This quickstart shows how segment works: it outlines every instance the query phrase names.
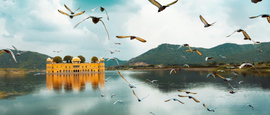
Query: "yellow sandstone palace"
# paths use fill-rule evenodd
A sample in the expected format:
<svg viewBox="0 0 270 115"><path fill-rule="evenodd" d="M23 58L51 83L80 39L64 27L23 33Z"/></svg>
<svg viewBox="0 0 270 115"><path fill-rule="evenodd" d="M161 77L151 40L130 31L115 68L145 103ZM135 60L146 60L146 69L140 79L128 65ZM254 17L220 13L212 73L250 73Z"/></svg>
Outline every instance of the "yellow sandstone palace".
<svg viewBox="0 0 270 115"><path fill-rule="evenodd" d="M73 63L55 63L51 58L47 58L46 71L47 74L53 74L57 73L61 74L70 73L90 73L105 72L105 68L104 59L102 58L101 57L98 63L79 63L81 62L80 58L76 57L74 57L71 62Z"/></svg>

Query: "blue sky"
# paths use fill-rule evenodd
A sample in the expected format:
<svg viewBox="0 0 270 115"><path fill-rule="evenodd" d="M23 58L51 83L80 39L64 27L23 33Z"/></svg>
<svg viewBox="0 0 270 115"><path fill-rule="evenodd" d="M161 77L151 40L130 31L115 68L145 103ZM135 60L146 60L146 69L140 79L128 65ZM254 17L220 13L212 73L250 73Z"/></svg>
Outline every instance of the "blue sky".
<svg viewBox="0 0 270 115"><path fill-rule="evenodd" d="M248 19L249 17L261 14L268 14L270 11L270 1L264 0L256 4L252 3L251 0L187 0L180 0L175 4L158 13L158 8L146 0L57 0L1 0L0 7L0 38L1 40L0 49L16 47L21 50L25 50L33 51L49 55L53 57L58 55L62 57L66 55L76 56L81 55L86 56L86 61L90 61L92 56L106 55L107 58L114 57L124 60L128 60L141 54L163 43L180 44L188 43L191 47L199 47L210 48L225 43L250 44L253 42L243 40L244 36L240 33L236 33L227 39L227 35L240 28L245 30L254 41L269 42L270 28L270 24L263 18ZM76 24L90 15L101 17L108 29L111 39L108 40L107 35L102 23L93 24L91 20L87 20L82 23L75 29L73 28ZM80 7L79 12L85 10L85 13L72 19L59 13L58 9L68 13L63 4L66 4L71 10L75 10ZM147 40L146 44L135 40L123 39L119 39L115 37L120 35L131 35L138 36ZM199 18L200 14L210 23L217 21L214 25L208 28L204 28L202 23ZM92 13L91 10L99 6L104 7L108 12L111 20L106 20L106 13L96 10ZM174 0L157 0L162 4L168 4ZM106 50L121 50L113 54L107 54ZM111 47L115 42L121 42L120 46ZM62 53L54 53L53 50L62 50Z"/></svg>

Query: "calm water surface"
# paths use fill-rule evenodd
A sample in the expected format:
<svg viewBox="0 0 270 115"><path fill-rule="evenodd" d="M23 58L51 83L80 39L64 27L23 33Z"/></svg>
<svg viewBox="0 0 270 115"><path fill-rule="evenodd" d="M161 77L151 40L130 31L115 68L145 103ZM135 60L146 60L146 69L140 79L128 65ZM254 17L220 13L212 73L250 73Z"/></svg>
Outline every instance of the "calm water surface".
<svg viewBox="0 0 270 115"><path fill-rule="evenodd" d="M120 77L117 71L107 71L102 74L81 74L59 75L50 75L32 76L36 73L31 73L24 75L0 75L0 91L11 92L23 92L23 95L10 95L5 97L1 97L0 102L0 113L4 115L50 115L54 114L65 115L151 115L150 112L157 114L168 115L209 115L213 114L224 115L270 115L270 74L265 73L261 75L257 73L238 73L239 75L235 81L229 81L233 87L241 89L233 95L228 92L232 89L226 82L219 78L215 79L212 77L206 79L206 75L211 72L203 71L178 71L177 74L169 74L169 71L120 71L123 76L131 83L140 83L136 87L131 89L126 81ZM178 95L190 95L200 101L200 104L186 97L178 97ZM139 103L137 99L133 94L132 90L134 90L139 98L144 97L149 94L150 95ZM174 101L164 102L166 99L177 98L186 104L184 104ZM203 103L210 108L216 108L216 112L209 112L203 107ZM155 79L159 81L153 84L145 83L146 79ZM179 89L198 93L196 94L186 94L182 92L178 92ZM232 73L218 73L225 77L233 77ZM116 100L124 100L127 105L118 103L113 105ZM98 88L99 87L103 93L109 92L102 98ZM248 104L254 105L254 110L249 107L244 107ZM237 81L245 81L240 85L236 84ZM111 77L107 82L103 79ZM111 94L116 94L112 99Z"/></svg>

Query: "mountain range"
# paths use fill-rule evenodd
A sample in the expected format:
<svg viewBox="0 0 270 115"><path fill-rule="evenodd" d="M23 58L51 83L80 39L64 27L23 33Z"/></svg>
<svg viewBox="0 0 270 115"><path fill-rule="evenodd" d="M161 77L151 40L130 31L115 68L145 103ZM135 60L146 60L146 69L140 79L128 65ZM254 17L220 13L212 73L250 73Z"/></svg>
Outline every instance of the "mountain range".
<svg viewBox="0 0 270 115"><path fill-rule="evenodd" d="M202 54L202 56L198 55L195 51L191 52L184 52L190 48L184 46L180 47L180 45L170 44L162 44L154 48L149 50L142 54L127 61L117 59L120 65L130 65L131 63L142 62L149 64L162 64L166 65L171 64L186 64L184 63L193 64L200 64L204 65L208 62L213 62L214 60L208 60L206 63L205 58L208 57L212 57L214 58L216 62L233 63L252 62L256 62L269 61L270 53L270 42L266 42L254 45L250 44L240 45L232 43L228 43L222 44L212 48L205 48L191 47L191 49L195 49L199 50ZM17 61L19 62L19 66L15 63L10 54L4 53L0 55L0 68L12 68L35 69L46 69L46 60L49 56L45 54L41 54L37 52L27 51L20 56L16 56ZM112 66L118 66L117 62L112 60L106 61L109 59L105 58L105 67ZM221 57L225 55L226 59ZM260 49L263 52L259 52ZM11 51L15 52L14 50Z"/></svg>

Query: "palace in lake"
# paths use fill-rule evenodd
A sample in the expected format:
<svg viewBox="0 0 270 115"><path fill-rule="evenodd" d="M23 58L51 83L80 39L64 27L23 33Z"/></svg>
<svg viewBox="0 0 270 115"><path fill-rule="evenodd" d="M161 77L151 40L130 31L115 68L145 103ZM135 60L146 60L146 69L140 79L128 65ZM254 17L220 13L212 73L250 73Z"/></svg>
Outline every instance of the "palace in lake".
<svg viewBox="0 0 270 115"><path fill-rule="evenodd" d="M46 71L47 74L52 74L59 73L57 74L74 73L90 73L105 72L105 69L104 58L100 58L99 62L95 63L79 63L81 62L80 58L76 57L74 57L71 62L73 63L55 63L51 58L47 58Z"/></svg>

